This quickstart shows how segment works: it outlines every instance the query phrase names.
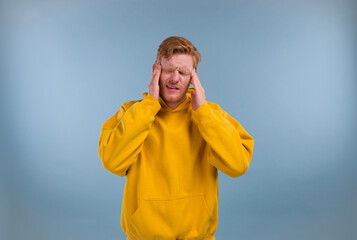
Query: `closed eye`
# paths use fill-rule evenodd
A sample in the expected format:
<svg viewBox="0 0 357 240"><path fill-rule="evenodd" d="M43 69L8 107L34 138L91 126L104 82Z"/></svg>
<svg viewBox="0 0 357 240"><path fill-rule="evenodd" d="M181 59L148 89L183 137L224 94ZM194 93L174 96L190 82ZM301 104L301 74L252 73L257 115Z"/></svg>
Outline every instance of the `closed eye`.
<svg viewBox="0 0 357 240"><path fill-rule="evenodd" d="M180 74L184 76L186 76L190 74L190 72L186 71L179 71Z"/></svg>
<svg viewBox="0 0 357 240"><path fill-rule="evenodd" d="M178 73L183 76L187 76L190 75L190 71L185 69L179 70L181 69L178 69ZM169 74L173 74L176 70L175 68L165 68L163 69L162 70L162 71Z"/></svg>

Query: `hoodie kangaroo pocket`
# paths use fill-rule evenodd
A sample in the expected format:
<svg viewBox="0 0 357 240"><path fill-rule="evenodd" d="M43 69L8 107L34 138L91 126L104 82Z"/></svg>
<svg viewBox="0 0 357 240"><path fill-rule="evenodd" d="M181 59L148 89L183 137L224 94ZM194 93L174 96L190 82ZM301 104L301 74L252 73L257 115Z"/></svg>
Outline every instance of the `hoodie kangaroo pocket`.
<svg viewBox="0 0 357 240"><path fill-rule="evenodd" d="M167 240L172 239L185 239L183 238L198 239L203 238L206 234L208 230L212 216L211 212L208 208L204 195L197 195L179 198L156 200L143 200L131 218L131 232L133 236L139 239L163 239Z"/></svg>

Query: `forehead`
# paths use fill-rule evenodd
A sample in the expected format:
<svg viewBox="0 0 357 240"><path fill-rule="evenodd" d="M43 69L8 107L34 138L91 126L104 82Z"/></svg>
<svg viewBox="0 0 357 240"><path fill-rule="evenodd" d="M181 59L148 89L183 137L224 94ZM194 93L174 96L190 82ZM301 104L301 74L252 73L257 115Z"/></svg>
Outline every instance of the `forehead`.
<svg viewBox="0 0 357 240"><path fill-rule="evenodd" d="M169 59L164 57L161 60L161 65L167 67L188 68L192 68L193 66L193 59L191 55L187 54L176 54L178 53L174 54Z"/></svg>

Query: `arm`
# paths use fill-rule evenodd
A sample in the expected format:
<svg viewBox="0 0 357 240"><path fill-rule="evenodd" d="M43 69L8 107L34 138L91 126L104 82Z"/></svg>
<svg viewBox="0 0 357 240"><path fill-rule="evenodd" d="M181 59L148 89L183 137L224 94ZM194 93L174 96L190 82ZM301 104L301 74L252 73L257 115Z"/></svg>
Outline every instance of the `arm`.
<svg viewBox="0 0 357 240"><path fill-rule="evenodd" d="M206 102L195 111L195 114L198 120L198 127L201 135L205 140L209 146L208 159L209 163L226 174L232 177L237 177L243 175L248 169L253 153L254 140L243 128L237 121L216 105L211 106Z"/></svg>
<svg viewBox="0 0 357 240"><path fill-rule="evenodd" d="M191 74L191 83L194 85L195 89L191 94L192 100L192 107L198 121L198 127L201 135L205 140L209 146L208 159L209 163L226 174L232 177L237 177L243 175L248 169L253 153L254 140L235 119L230 116L217 105L212 104L212 106L207 102L205 100L205 92L198 78L195 70L193 70Z"/></svg>
<svg viewBox="0 0 357 240"><path fill-rule="evenodd" d="M148 89L148 94L142 101L134 103L130 106L123 104L118 112L105 122L102 126L99 141L99 149L98 151L104 167L111 172L120 176L125 176L129 168L136 160L141 151L142 145L149 133L149 131L157 113L160 110L161 106L158 101L159 93L159 85L158 83L161 71L161 68L154 65L153 72Z"/></svg>
<svg viewBox="0 0 357 240"><path fill-rule="evenodd" d="M148 95L140 102L136 102L126 110L123 104L120 110L102 125L99 141L99 155L105 168L111 172L120 176L125 176L129 168L135 161L141 151L142 144L148 135L151 126L155 118L155 116L161 107L158 101L152 95Z"/></svg>

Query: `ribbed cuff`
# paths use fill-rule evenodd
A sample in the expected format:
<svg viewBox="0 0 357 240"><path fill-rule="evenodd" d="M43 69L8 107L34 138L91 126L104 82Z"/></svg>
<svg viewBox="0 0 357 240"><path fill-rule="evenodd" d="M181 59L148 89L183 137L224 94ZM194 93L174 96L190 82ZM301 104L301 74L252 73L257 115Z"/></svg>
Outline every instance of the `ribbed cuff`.
<svg viewBox="0 0 357 240"><path fill-rule="evenodd" d="M194 113L197 117L198 121L201 122L206 119L210 118L211 112L212 110L207 101L205 103L201 105L198 109L197 108L195 112L194 110Z"/></svg>
<svg viewBox="0 0 357 240"><path fill-rule="evenodd" d="M157 113L161 108L161 106L159 102L156 98L151 95L150 96L149 94L144 97L143 102L149 106L152 106L153 107L153 111L155 111Z"/></svg>

